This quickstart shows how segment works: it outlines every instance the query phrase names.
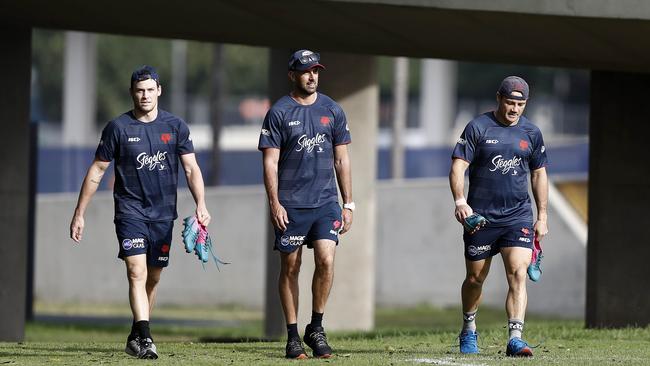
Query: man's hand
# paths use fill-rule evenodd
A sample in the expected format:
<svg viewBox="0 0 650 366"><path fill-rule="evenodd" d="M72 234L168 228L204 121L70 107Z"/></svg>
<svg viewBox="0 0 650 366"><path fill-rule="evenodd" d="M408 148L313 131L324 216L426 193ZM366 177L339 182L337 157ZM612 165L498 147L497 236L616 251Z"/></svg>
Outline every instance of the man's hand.
<svg viewBox="0 0 650 366"><path fill-rule="evenodd" d="M459 223L463 224L465 219L469 216L473 214L473 210L469 205L465 204L461 204L456 206L454 215Z"/></svg>
<svg viewBox="0 0 650 366"><path fill-rule="evenodd" d="M539 241L541 241L548 233L548 231L547 222L543 220L537 220L534 226L535 236L535 238Z"/></svg>
<svg viewBox="0 0 650 366"><path fill-rule="evenodd" d="M288 215L284 207L278 202L278 203L271 204L270 210L271 220L274 226L278 229L284 232L287 228L287 224L289 223Z"/></svg>
<svg viewBox="0 0 650 366"><path fill-rule="evenodd" d="M479 230L489 222L481 215L476 212L465 219L463 225L465 230L471 235Z"/></svg>
<svg viewBox="0 0 650 366"><path fill-rule="evenodd" d="M343 226L339 233L342 235L349 231L350 228L352 224L353 218L353 211L349 209L343 209L342 212L342 216Z"/></svg>
<svg viewBox="0 0 650 366"><path fill-rule="evenodd" d="M455 209L455 216L458 222L461 223L467 232L471 235L478 231L478 230L486 224L484 223L477 225L472 229L468 230L468 227L466 221L467 218L474 214L473 209L469 205L465 204L458 204Z"/></svg>
<svg viewBox="0 0 650 366"><path fill-rule="evenodd" d="M196 216L200 224L201 224L207 227L211 220L211 217L207 209L204 205L199 205L201 206L197 206L196 212Z"/></svg>
<svg viewBox="0 0 650 366"><path fill-rule="evenodd" d="M85 223L83 216L75 214L72 219L70 226L70 238L76 242L78 243L82 240L82 235Z"/></svg>

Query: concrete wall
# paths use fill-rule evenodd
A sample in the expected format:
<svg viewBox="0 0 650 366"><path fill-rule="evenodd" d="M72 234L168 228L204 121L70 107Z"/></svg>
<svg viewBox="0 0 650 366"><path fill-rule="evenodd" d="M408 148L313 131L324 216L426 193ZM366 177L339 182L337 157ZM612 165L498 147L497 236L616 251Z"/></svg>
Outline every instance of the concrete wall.
<svg viewBox="0 0 650 366"><path fill-rule="evenodd" d="M212 216L210 232L215 244L215 254L232 264L224 266L218 272L213 263L209 263L204 270L194 255L185 253L181 238L182 225L178 219L175 226L169 267L163 273L157 301L168 304L241 304L252 307L261 308L263 301L264 250L269 247L265 242L264 230L267 218L264 194L261 186L245 188L224 188L208 190L207 203ZM128 287L123 262L117 258L118 246L113 223L113 199L110 193L98 193L91 202L85 218L86 226L82 243L76 244L68 238L68 228L76 201L76 194L40 195L38 199L36 249L36 275L35 295L37 300L59 302L79 301L84 302L127 302ZM191 215L195 207L189 191L179 193L178 213L183 217Z"/></svg>
<svg viewBox="0 0 650 366"><path fill-rule="evenodd" d="M442 306L460 304L459 290L464 274L460 225L452 217L453 207L446 179L379 183L377 189L376 301L377 305L404 306L426 303ZM184 253L180 243L180 226L176 225L170 266L163 274L158 300L159 304L239 304L254 308L262 308L264 303L264 279L265 267L264 252L267 248L265 233L267 211L262 185L242 188L208 188L207 200L213 219L210 230L215 240L217 254L233 263L218 272L211 263L204 271L192 255ZM76 199L74 194L40 195L38 201L36 276L36 297L41 301L64 302L74 301L127 303L127 291L124 266L117 257L117 243L112 222L112 195L103 193L96 196L88 209L85 236L82 244L76 245L67 238L69 221ZM544 274L540 283L529 283L529 309L536 312L566 316L583 316L585 300L585 248L558 217L551 202L549 217L550 234L543 244L546 256L543 262ZM499 307L504 305L506 288L501 259L495 259L485 288L484 303ZM185 217L192 212L193 202L187 191L179 195L179 213ZM345 281L339 276L335 281Z"/></svg>
<svg viewBox="0 0 650 366"><path fill-rule="evenodd" d="M383 183L378 186L378 193L377 301L377 305L402 306L428 303L442 306L460 304L460 286L465 275L462 238L462 229L453 216L454 207L447 179L413 181L401 184ZM530 311L565 316L583 316L585 300L585 261L586 249L559 218L552 201L549 208L549 234L542 243L545 256L542 263L543 275L539 283L528 282L529 298L528 307ZM504 307L507 288L502 259L498 255L492 262L491 270L484 287L483 304L499 307Z"/></svg>

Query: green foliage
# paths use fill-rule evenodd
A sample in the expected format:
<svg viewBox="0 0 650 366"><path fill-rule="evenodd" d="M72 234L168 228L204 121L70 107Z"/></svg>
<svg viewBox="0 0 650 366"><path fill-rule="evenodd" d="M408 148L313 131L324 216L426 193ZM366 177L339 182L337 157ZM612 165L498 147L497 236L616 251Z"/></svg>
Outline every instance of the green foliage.
<svg viewBox="0 0 650 366"><path fill-rule="evenodd" d="M268 87L269 48L253 47L238 45L226 45L224 48L225 54L225 58L227 93L234 95L267 95Z"/></svg>
<svg viewBox="0 0 650 366"><path fill-rule="evenodd" d="M150 65L156 68L160 76L163 92L159 104L164 108L168 105L169 95L165 91L165 86L169 85L171 66L171 45L170 40L150 38L111 35L97 35L97 115L99 123L103 126L107 121L132 108L132 103L129 92L131 74L134 69L143 65Z"/></svg>
<svg viewBox="0 0 650 366"><path fill-rule="evenodd" d="M394 57L379 56L377 57L378 73L378 79L382 96L390 98L392 97L392 91L394 80ZM420 81L420 63L421 59L417 58L411 58L409 61L409 94L414 95L419 95Z"/></svg>
<svg viewBox="0 0 650 366"><path fill-rule="evenodd" d="M109 120L130 109L132 104L128 90L131 72L137 67L147 64L155 67L160 74L163 91L160 101L161 108L169 108L171 69L171 43L169 39L164 39L103 34L98 34L96 39L97 45L97 121L101 127ZM41 105L45 120L59 122L62 118L63 90L64 32L38 29L33 32L33 67L37 76L37 83L36 87L40 94ZM268 88L268 48L237 45L224 45L225 93L232 95L265 95ZM189 41L187 50L187 92L189 96L199 96L205 99L209 98L211 69L213 60L213 43Z"/></svg>
<svg viewBox="0 0 650 366"><path fill-rule="evenodd" d="M34 86L39 91L41 115L40 118L47 121L59 121L62 117L62 97L63 65L63 50L64 36L63 32L41 29L34 29L32 36L32 63L33 77L36 82Z"/></svg>

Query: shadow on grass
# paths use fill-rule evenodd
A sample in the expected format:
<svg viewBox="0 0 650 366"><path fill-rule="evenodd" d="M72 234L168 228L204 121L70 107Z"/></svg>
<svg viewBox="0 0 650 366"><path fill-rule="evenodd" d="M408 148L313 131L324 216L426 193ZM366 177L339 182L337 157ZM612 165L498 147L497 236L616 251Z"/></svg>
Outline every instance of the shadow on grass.
<svg viewBox="0 0 650 366"><path fill-rule="evenodd" d="M280 340L275 339L271 339L259 337L250 337L242 336L244 337L221 336L204 336L199 338L199 342L204 343L246 343L253 342L262 343L277 342Z"/></svg>
<svg viewBox="0 0 650 366"><path fill-rule="evenodd" d="M69 345L55 347L47 345L41 345L37 343L27 343L19 345L22 352L12 351L4 351L0 350L0 357L73 357L82 354L91 355L95 353L101 353L103 358L110 354L110 357L117 353L121 353L123 349L108 346L102 347L95 344L90 344L86 345L77 343Z"/></svg>

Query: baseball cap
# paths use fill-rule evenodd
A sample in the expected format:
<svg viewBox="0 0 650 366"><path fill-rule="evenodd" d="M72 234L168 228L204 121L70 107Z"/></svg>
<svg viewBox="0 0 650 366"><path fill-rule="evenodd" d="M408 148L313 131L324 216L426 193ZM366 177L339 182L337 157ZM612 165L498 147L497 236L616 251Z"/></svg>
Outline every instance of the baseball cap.
<svg viewBox="0 0 650 366"><path fill-rule="evenodd" d="M529 86L525 80L517 76L508 76L502 81L498 91L500 95L509 99L522 100L527 100L529 96ZM513 94L513 92L517 92L521 93L521 96Z"/></svg>
<svg viewBox="0 0 650 366"><path fill-rule="evenodd" d="M143 81L146 80L151 79L155 80L159 85L160 83L159 76L155 69L152 66L144 65L134 70L131 76L131 86L135 82Z"/></svg>
<svg viewBox="0 0 650 366"><path fill-rule="evenodd" d="M320 63L320 55L309 50L303 49L297 51L293 53L289 59L288 65L288 69L291 70L302 71L309 70L315 67L326 68Z"/></svg>

